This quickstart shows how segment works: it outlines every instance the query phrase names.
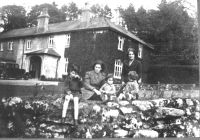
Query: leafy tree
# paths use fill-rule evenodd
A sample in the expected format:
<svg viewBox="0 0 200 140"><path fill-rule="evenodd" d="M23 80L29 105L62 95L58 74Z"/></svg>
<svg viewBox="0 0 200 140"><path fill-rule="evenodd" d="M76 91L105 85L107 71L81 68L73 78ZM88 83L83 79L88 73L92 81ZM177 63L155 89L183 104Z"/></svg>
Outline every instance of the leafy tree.
<svg viewBox="0 0 200 140"><path fill-rule="evenodd" d="M197 41L196 37L194 20L188 14L181 0L177 0L172 2L166 2L166 0L162 0L158 6L158 10L152 10L146 11L143 7L139 8L136 13L133 5L129 5L129 7L125 9L120 9L120 12L127 25L129 30L136 34L137 36L154 45L157 54L174 55L184 55L185 57L184 64L187 61L191 63L196 62L197 54L195 50L195 45Z"/></svg>
<svg viewBox="0 0 200 140"><path fill-rule="evenodd" d="M53 4L49 4L45 3L40 5L36 5L32 7L30 12L28 14L28 22L29 26L33 26L37 25L37 18L40 14L40 12L41 12L43 8L47 8L48 9L48 13L50 17L49 22L50 23L56 23L60 22L65 21L65 15L62 11L58 9L56 3L55 5L55 1Z"/></svg>
<svg viewBox="0 0 200 140"><path fill-rule="evenodd" d="M102 7L98 4L96 4L91 7L91 11L95 14L96 17L104 17L111 18L112 17L112 13L110 8L106 5L103 7Z"/></svg>
<svg viewBox="0 0 200 140"><path fill-rule="evenodd" d="M27 26L26 21L26 10L23 8L25 7L13 5L6 5L8 6L4 6L0 8L0 14L1 18L3 21L4 22L0 24L0 28L1 27L6 31L14 29L22 28Z"/></svg>
<svg viewBox="0 0 200 140"><path fill-rule="evenodd" d="M70 5L64 5L61 7L61 11L64 13L65 13L66 20L71 20L69 21L73 20L78 19L78 15L80 15L80 8L79 10L76 4L77 3L72 2L70 3L68 4Z"/></svg>

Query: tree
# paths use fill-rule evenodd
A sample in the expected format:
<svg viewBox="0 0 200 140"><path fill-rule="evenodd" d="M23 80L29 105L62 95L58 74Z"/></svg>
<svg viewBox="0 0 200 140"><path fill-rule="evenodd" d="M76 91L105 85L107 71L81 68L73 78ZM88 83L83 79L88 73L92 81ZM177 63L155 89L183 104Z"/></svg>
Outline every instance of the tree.
<svg viewBox="0 0 200 140"><path fill-rule="evenodd" d="M99 4L96 4L91 7L91 11L95 14L96 17L103 17L112 18L112 13L110 8L106 5L102 8Z"/></svg>
<svg viewBox="0 0 200 140"><path fill-rule="evenodd" d="M26 10L23 8L25 7L13 5L6 5L8 6L4 6L0 8L0 14L1 18L3 21L4 22L0 24L0 28L1 27L6 31L14 29L22 28L27 27L26 20Z"/></svg>
<svg viewBox="0 0 200 140"><path fill-rule="evenodd" d="M146 11L143 7L139 8L136 13L133 5L129 5L129 7L125 9L121 9L120 12L127 25L129 30L134 33L139 37L148 42L154 45L156 54L173 55L186 55L184 62L188 61L192 62L194 59L191 61L185 59L192 58L198 58L195 54L195 45L197 41L195 36L197 35L195 32L194 19L189 16L181 0L177 0L172 2L167 2L166 0L162 0L158 6L158 10L152 10Z"/></svg>
<svg viewBox="0 0 200 140"><path fill-rule="evenodd" d="M66 14L65 15L66 18L64 19L69 20L71 20L69 21L78 19L78 15L80 15L80 8L79 10L76 4L77 3L72 2L70 3L69 3L68 7L67 5L63 5L61 8L61 11Z"/></svg>
<svg viewBox="0 0 200 140"><path fill-rule="evenodd" d="M39 5L36 5L32 7L30 12L28 14L28 22L29 26L33 26L37 25L37 18L40 14L40 12L41 12L43 8L47 8L48 9L48 13L50 17L49 22L50 23L56 23L60 22L65 21L65 15L62 11L58 9L56 3L55 5L55 1L53 4L47 4L47 3Z"/></svg>

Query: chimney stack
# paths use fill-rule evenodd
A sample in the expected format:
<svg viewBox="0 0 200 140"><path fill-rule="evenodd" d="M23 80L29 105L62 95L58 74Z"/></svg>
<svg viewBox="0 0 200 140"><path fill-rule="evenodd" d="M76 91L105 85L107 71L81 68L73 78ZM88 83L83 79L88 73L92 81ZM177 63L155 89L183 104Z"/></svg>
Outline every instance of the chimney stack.
<svg viewBox="0 0 200 140"><path fill-rule="evenodd" d="M50 16L48 14L48 10L49 9L45 8L40 12L42 13L38 16L37 21L37 32L46 32L48 29L49 18Z"/></svg>
<svg viewBox="0 0 200 140"><path fill-rule="evenodd" d="M85 6L82 11L81 16L81 22L89 22L92 15L91 14L88 3L86 1Z"/></svg>

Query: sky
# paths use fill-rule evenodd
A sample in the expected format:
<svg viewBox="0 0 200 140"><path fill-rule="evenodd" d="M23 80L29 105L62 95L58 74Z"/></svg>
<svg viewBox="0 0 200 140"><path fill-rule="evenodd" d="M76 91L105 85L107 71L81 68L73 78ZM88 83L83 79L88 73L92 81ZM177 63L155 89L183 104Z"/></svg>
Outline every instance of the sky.
<svg viewBox="0 0 200 140"><path fill-rule="evenodd" d="M131 2L134 6L136 10L137 9L142 6L143 6L143 8L147 10L152 9L157 9L157 7L161 0L1 0L0 4L0 8L1 7L5 5L20 5L25 7L27 11L31 9L31 6L33 6L37 4L48 3L52 3L54 2L60 7L65 4L66 5L71 2L72 2L76 3L79 8L85 7L84 6L85 2L88 2L89 4L90 5L97 4L97 3L103 6L106 5L107 5L113 10L118 7L121 6L124 8L126 8ZM194 16L196 15L197 7L197 0L183 0L185 1L185 5L188 9L188 11L190 14L190 15ZM167 0L170 1L175 1L173 0Z"/></svg>

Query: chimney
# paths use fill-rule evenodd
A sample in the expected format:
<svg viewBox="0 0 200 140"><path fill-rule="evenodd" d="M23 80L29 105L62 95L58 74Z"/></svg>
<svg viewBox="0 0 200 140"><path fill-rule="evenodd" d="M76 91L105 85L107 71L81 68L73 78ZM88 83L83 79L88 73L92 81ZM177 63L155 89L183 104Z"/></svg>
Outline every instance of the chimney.
<svg viewBox="0 0 200 140"><path fill-rule="evenodd" d="M86 1L85 6L82 11L81 16L81 22L89 22L92 15L91 14L88 3Z"/></svg>
<svg viewBox="0 0 200 140"><path fill-rule="evenodd" d="M48 29L49 18L50 16L48 14L48 10L49 9L45 8L40 12L42 13L38 16L37 21L37 32L46 32Z"/></svg>

